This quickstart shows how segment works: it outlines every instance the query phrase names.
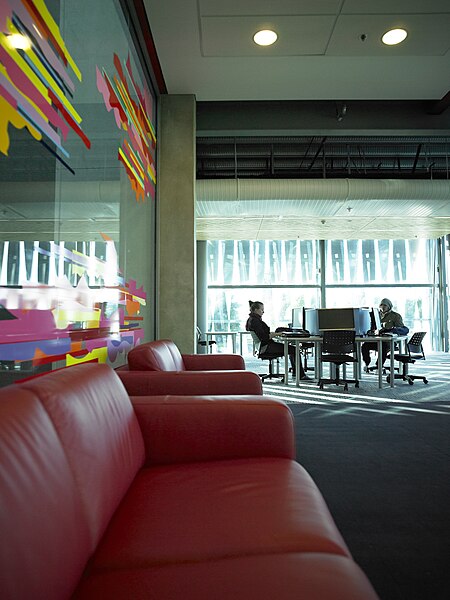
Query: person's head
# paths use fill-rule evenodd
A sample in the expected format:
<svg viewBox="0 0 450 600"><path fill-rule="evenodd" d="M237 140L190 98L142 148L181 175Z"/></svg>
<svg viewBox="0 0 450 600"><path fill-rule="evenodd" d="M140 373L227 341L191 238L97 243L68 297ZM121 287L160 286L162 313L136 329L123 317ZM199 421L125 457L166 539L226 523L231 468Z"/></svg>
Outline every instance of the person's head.
<svg viewBox="0 0 450 600"><path fill-rule="evenodd" d="M379 306L380 310L382 313L386 313L392 310L393 305L391 301L389 299L385 298L383 298L380 302Z"/></svg>
<svg viewBox="0 0 450 600"><path fill-rule="evenodd" d="M261 316L264 314L264 305L262 302L256 301L255 302L250 300L249 302L250 310L251 313Z"/></svg>

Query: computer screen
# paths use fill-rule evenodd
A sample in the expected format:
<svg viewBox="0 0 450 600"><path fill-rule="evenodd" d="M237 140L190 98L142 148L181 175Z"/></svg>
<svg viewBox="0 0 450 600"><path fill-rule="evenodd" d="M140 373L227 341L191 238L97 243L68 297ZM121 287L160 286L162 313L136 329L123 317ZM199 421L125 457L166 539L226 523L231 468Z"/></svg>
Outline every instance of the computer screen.
<svg viewBox="0 0 450 600"><path fill-rule="evenodd" d="M372 312L370 308L366 307L359 308L354 308L354 317L356 336L362 336L366 335L369 330L371 330L371 314Z"/></svg>
<svg viewBox="0 0 450 600"><path fill-rule="evenodd" d="M300 329L304 328L303 319L303 307L301 308L293 308L292 311L292 328L295 329Z"/></svg>
<svg viewBox="0 0 450 600"><path fill-rule="evenodd" d="M303 328L309 331L311 335L319 335L318 316L318 309L312 308L304 308L304 323Z"/></svg>
<svg viewBox="0 0 450 600"><path fill-rule="evenodd" d="M319 331L330 330L355 330L354 309L352 308L331 308L329 309L318 309L318 327Z"/></svg>
<svg viewBox="0 0 450 600"><path fill-rule="evenodd" d="M376 306L371 309L371 328L373 331L376 330L380 330L382 327L380 315L379 310Z"/></svg>

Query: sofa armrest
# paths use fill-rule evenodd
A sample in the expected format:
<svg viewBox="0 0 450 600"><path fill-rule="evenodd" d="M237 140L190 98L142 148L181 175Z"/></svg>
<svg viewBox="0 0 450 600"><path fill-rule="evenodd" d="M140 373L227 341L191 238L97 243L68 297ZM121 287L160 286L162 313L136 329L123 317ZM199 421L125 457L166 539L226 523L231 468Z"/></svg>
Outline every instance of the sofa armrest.
<svg viewBox="0 0 450 600"><path fill-rule="evenodd" d="M173 372L155 371L119 371L117 373L130 396L167 395L238 395L262 395L262 384L258 375L250 371L180 371Z"/></svg>
<svg viewBox="0 0 450 600"><path fill-rule="evenodd" d="M202 370L245 370L245 362L242 356L237 354L183 354L182 356L185 367L187 371Z"/></svg>
<svg viewBox="0 0 450 600"><path fill-rule="evenodd" d="M147 465L262 457L295 459L295 441L293 416L287 405L278 400L262 396L208 396L204 397L188 396L157 396L145 397L141 396L131 398L143 436L146 452L146 461Z"/></svg>

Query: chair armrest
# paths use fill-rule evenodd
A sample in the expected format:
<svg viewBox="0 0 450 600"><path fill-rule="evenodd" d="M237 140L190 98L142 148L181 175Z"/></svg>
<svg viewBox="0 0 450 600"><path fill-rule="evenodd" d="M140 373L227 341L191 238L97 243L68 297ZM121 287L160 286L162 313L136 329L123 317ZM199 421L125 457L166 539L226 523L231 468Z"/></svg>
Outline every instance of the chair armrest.
<svg viewBox="0 0 450 600"><path fill-rule="evenodd" d="M281 401L261 396L234 396L229 397L213 396L200 397L190 396L161 396L143 397L131 397L131 399L142 433L146 450L146 465L188 462L266 457L295 459L295 442L293 417L289 408Z"/></svg>
<svg viewBox="0 0 450 600"><path fill-rule="evenodd" d="M176 371L171 372L157 371L122 371L117 372L129 395L142 396L164 395L168 394L177 395L248 395L262 395L262 385L260 377L255 373L248 371Z"/></svg>
<svg viewBox="0 0 450 600"><path fill-rule="evenodd" d="M211 354L207 355L197 354L183 354L182 356L185 367L187 371L202 370L245 370L245 362L242 356L237 354Z"/></svg>

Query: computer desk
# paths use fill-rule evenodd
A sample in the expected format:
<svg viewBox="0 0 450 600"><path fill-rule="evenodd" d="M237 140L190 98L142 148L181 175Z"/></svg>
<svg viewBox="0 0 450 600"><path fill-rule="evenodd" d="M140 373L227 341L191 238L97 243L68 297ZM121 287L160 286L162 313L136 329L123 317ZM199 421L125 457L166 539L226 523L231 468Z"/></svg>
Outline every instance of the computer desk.
<svg viewBox="0 0 450 600"><path fill-rule="evenodd" d="M289 343L295 343L296 363L298 366L300 359L300 347L301 343L310 342L314 343L315 378L319 380L322 372L320 345L322 342L322 336L298 337L291 335L287 336L281 332L277 337L279 342L283 342L284 346L285 374L284 383L289 384L289 358L288 349ZM355 339L357 346L358 361L355 365L358 380L361 380L361 345L365 342L377 342L378 356L381 356L382 348L383 343L390 343L390 373L394 373L395 360L394 357L394 347L395 343L400 342L403 351L405 350L404 346L408 336L393 335L395 336L357 336ZM380 390L383 386L383 368L378 368L378 386ZM300 371L297 367L296 374L296 386L299 386L300 380ZM390 387L394 387L395 383L395 379L392 375L390 378Z"/></svg>

